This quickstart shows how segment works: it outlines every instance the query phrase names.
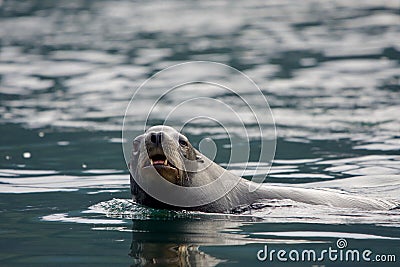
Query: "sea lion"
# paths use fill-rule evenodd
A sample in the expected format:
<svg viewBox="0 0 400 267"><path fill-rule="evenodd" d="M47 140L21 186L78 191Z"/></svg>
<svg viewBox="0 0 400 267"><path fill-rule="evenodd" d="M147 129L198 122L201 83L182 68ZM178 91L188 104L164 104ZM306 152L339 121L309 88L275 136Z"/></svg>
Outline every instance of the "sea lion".
<svg viewBox="0 0 400 267"><path fill-rule="evenodd" d="M169 126L154 126L134 139L130 164L129 162L131 191L133 199L138 203L155 208L181 210L193 210L207 212L214 212L229 213L238 207L251 204L264 199L288 199L298 202L344 208L354 208L368 210L384 210L396 208L397 204L387 200L365 197L332 190L303 188L287 186L279 186L264 184L254 191L249 190L250 186L254 186L254 183L231 173L206 157L192 146L188 138Z"/></svg>

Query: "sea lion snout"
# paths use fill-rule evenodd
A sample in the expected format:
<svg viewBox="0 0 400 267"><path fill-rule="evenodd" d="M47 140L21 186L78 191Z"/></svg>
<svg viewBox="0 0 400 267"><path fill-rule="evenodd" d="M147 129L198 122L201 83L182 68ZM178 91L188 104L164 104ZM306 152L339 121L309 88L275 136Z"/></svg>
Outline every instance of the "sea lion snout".
<svg viewBox="0 0 400 267"><path fill-rule="evenodd" d="M149 143L154 144L152 145L159 147L157 146L161 146L162 139L163 133L163 132L159 131L161 132L152 132L147 135L147 139L149 139Z"/></svg>
<svg viewBox="0 0 400 267"><path fill-rule="evenodd" d="M173 149L175 141L169 134L164 132L160 130L161 131L148 131L145 135L145 148L150 159L155 155L163 155L163 156L172 158L171 153L168 152Z"/></svg>
<svg viewBox="0 0 400 267"><path fill-rule="evenodd" d="M161 131L152 131L145 134L145 146L149 155L150 156L154 154L164 154L163 147L162 141L165 140L165 134Z"/></svg>

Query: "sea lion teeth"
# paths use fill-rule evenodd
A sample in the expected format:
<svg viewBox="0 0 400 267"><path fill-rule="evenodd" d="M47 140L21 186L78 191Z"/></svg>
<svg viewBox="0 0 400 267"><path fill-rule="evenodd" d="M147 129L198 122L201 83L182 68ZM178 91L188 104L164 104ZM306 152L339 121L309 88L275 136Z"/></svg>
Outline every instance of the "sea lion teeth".
<svg viewBox="0 0 400 267"><path fill-rule="evenodd" d="M167 159L165 159L164 164L166 167L168 164L168 163Z"/></svg>
<svg viewBox="0 0 400 267"><path fill-rule="evenodd" d="M151 158L150 161L151 165L154 165L153 160Z"/></svg>

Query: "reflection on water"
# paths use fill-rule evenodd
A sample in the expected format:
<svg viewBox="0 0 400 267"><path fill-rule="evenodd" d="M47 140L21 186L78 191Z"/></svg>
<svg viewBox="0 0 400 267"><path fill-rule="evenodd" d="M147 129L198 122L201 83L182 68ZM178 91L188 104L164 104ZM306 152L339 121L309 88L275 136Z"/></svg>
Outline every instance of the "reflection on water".
<svg viewBox="0 0 400 267"><path fill-rule="evenodd" d="M165 67L192 60L210 60L234 66L254 80L268 99L276 122L278 138L276 158L266 182L343 190L359 194L400 200L400 121L399 117L400 9L398 0L352 2L339 0L322 2L285 0L264 2L257 0L243 2L209 1L97 1L16 1L0 1L0 230L0 266L60 266L80 263L86 266L143 265L147 264L207 266L221 264L251 265L256 263L256 252L267 243L279 248L309 248L324 249L327 244L334 244L337 238L347 238L350 246L367 248L382 253L399 254L399 234L400 216L398 210L370 212L342 210L289 202L262 203L267 207L235 216L157 211L130 203L129 179L120 145L131 140L121 139L121 125L125 109L134 91L144 80ZM187 125L187 135L194 144L206 137L212 138L218 146L216 162L224 166L229 146L224 130L216 124L198 123ZM144 111L167 81L162 81L145 94L128 120L133 132L141 130L145 116ZM231 95L217 90L197 87L184 93L215 98L239 110L241 103ZM268 167L254 168L255 158L251 158L244 177L266 175ZM226 124L234 130L235 124L222 108L204 105L196 110L208 108L223 117ZM191 69L175 74L190 78L207 76L206 72ZM258 97L232 77L226 83L238 85L250 100ZM177 104L182 98L179 92L166 97L167 104ZM246 165L237 162L231 170L239 175ZM176 120L184 120L185 116L177 113ZM344 266L338 263L323 263L329 266Z"/></svg>
<svg viewBox="0 0 400 267"><path fill-rule="evenodd" d="M158 244L154 244L132 243L131 247L131 251L129 255L132 257L134 266L151 265L183 266L215 266L220 263L225 261L217 259L203 252L198 250L198 247L189 245L166 244L161 246Z"/></svg>
<svg viewBox="0 0 400 267"><path fill-rule="evenodd" d="M141 265L146 264L153 265L164 264L172 266L213 266L226 261L214 257L206 253L198 247L204 244L227 245L236 245L241 243L245 239L240 235L231 235L219 233L229 228L237 226L241 223L228 223L223 220L208 220L204 218L201 220L185 220L163 221L162 229L157 221L133 221L132 243L130 249L130 254L135 264ZM151 236L147 233L154 233ZM234 241L237 237L238 241Z"/></svg>

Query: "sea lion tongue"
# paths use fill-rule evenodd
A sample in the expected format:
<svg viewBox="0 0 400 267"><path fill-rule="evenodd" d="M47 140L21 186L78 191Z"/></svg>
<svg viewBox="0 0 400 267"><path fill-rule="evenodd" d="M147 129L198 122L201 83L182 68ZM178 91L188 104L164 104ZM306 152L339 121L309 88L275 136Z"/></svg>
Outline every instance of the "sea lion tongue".
<svg viewBox="0 0 400 267"><path fill-rule="evenodd" d="M164 160L158 160L152 161L152 165L165 165L166 167L167 163L167 160L166 159Z"/></svg>

